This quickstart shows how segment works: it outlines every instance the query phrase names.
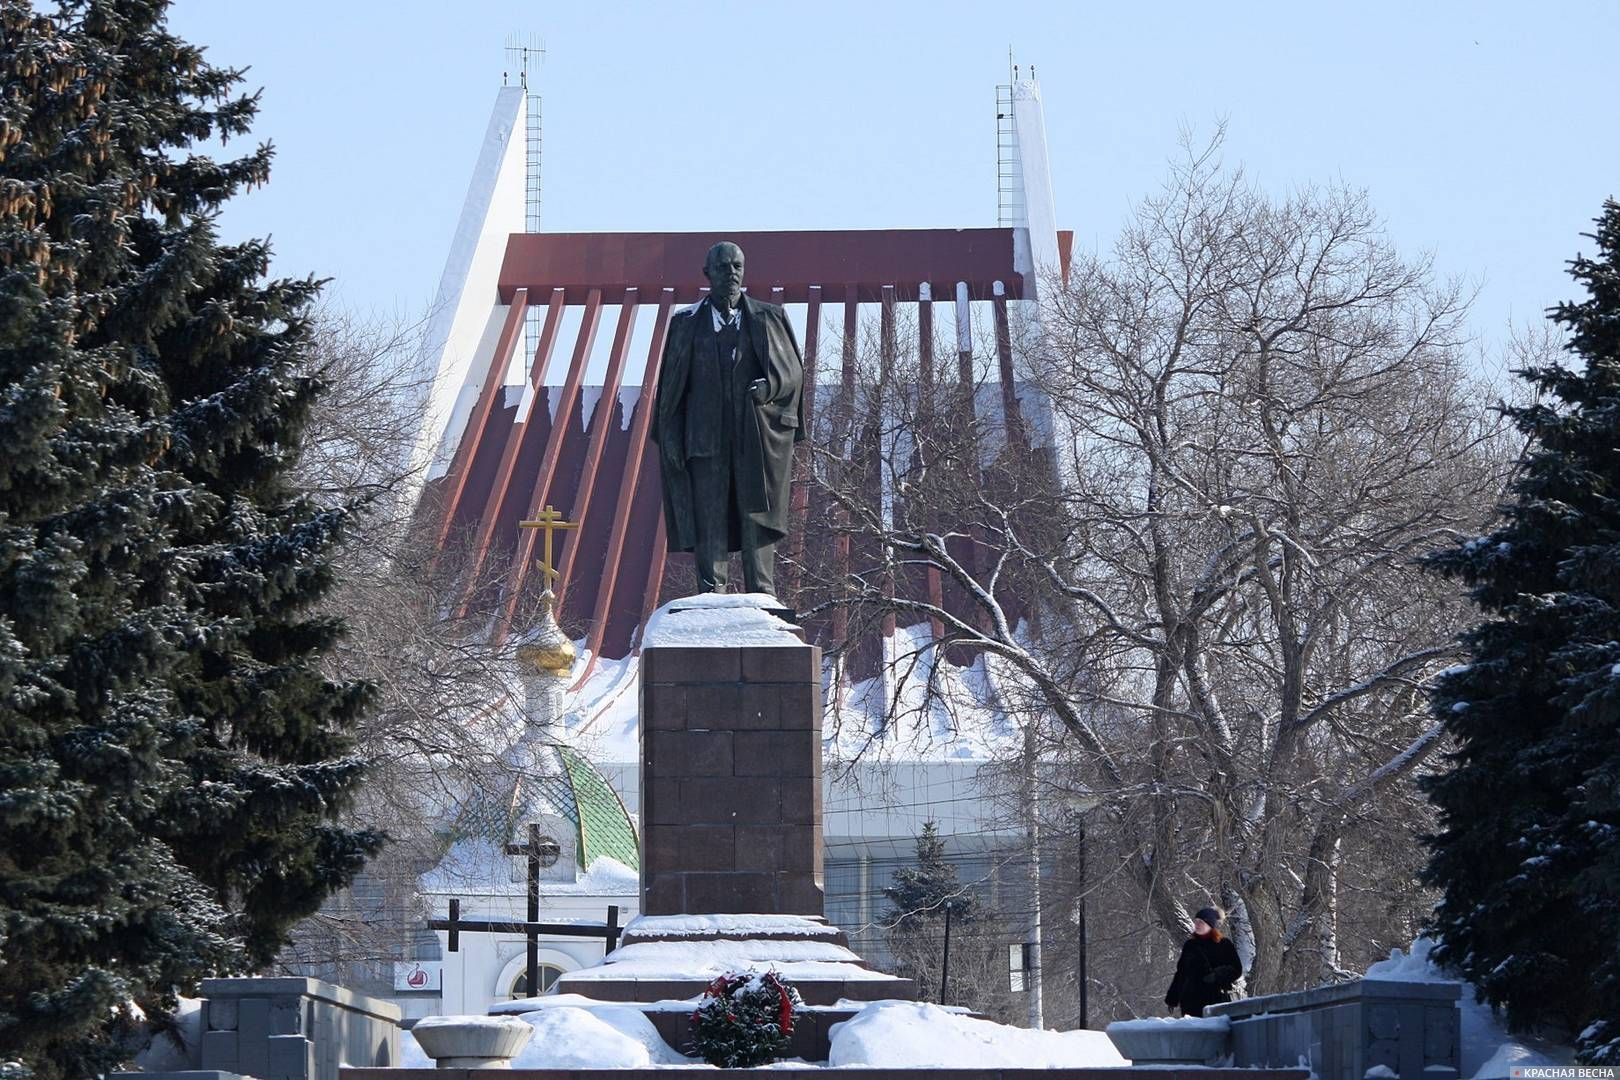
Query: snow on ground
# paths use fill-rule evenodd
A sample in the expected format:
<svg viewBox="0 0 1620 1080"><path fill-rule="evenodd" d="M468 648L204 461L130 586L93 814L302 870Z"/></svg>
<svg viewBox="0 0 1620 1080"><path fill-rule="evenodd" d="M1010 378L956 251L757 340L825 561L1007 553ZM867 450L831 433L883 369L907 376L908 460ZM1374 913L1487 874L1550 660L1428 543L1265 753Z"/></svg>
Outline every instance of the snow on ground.
<svg viewBox="0 0 1620 1080"><path fill-rule="evenodd" d="M1509 1077L1511 1068L1528 1066L1567 1065L1573 1063L1573 1048L1532 1037L1510 1035L1503 1027L1491 1007L1477 1000L1472 984L1463 982L1459 1005L1461 1012L1461 1076L1475 1080L1498 1080ZM1434 942L1427 938L1418 938L1408 951L1393 949L1389 958L1370 965L1363 976L1367 979L1419 982L1452 982L1460 981L1436 967L1430 957Z"/></svg>
<svg viewBox="0 0 1620 1080"><path fill-rule="evenodd" d="M513 1068L560 1069L641 1068L657 1065L686 1064L690 1061L665 1044L650 1021L639 1010L621 1005L595 1008L547 1008L523 1014L521 1018L535 1028L534 1036L512 1064Z"/></svg>
<svg viewBox="0 0 1620 1080"><path fill-rule="evenodd" d="M694 1063L668 1046L639 1009L593 1001L591 1008L560 1006L529 1010L517 1017L536 1029L530 1040L511 1064L515 1068L558 1069L642 1068L664 1065L689 1065ZM401 1068L433 1068L435 1064L408 1030L400 1035ZM428 1018L435 1021L511 1023L511 1015L487 1017L467 1016L448 1018Z"/></svg>
<svg viewBox="0 0 1620 1080"><path fill-rule="evenodd" d="M1128 1063L1102 1031L1035 1031L962 1016L925 1003L892 1001L874 1003L850 1020L832 1026L829 1066L843 1067L924 1068L930 1067L973 1068L1004 1068L1126 1067Z"/></svg>

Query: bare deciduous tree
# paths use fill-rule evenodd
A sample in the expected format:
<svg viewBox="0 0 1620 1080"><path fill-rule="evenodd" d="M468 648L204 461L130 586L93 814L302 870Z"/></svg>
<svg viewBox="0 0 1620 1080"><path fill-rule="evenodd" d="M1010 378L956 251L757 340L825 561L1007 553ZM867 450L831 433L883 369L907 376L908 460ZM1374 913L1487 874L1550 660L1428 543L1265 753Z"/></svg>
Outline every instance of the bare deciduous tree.
<svg viewBox="0 0 1620 1080"><path fill-rule="evenodd" d="M1040 771L1043 785L1102 800L1089 817L1123 859L1117 869L1169 945L1210 898L1225 902L1258 993L1340 978L1367 956L1339 936L1344 898L1371 887L1363 862L1410 876L1426 811L1408 778L1435 755L1442 733L1428 716L1425 684L1453 659L1462 610L1457 590L1419 570L1417 558L1476 530L1500 492L1509 456L1500 424L1469 366L1460 289L1436 284L1428 262L1400 259L1360 193L1334 188L1271 199L1214 158L1218 141L1175 166L1163 192L1144 202L1109 257L1077 257L1066 282L1049 281L1037 323L1022 333L1022 416L999 418L961 406L984 396L948 382L926 387L913 376L869 376L868 436L831 444L818 476L858 554L847 577L830 578L825 562L806 567L820 604L858 611L854 626L874 626L885 614L941 628L929 648L984 655L1005 713L1055 736ZM912 668L934 683L940 665L899 654L885 658L896 688ZM941 603L915 584L927 567L942 577ZM1381 934L1410 924L1404 909L1384 912ZM1416 904L1412 877L1386 885ZM1358 902L1359 929L1380 921ZM891 701L915 709L915 690Z"/></svg>

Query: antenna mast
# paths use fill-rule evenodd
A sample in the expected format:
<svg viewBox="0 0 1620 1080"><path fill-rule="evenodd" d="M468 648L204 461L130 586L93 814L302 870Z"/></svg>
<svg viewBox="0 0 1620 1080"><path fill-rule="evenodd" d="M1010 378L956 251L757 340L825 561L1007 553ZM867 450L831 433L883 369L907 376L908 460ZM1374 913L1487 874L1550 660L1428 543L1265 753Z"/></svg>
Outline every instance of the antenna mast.
<svg viewBox="0 0 1620 1080"><path fill-rule="evenodd" d="M542 197L541 178L542 153L541 98L537 88L539 70L546 52L543 40L536 35L508 34L505 47L507 70L503 75L503 86L514 70L526 97L526 232L540 231Z"/></svg>
<svg viewBox="0 0 1620 1080"><path fill-rule="evenodd" d="M1009 83L997 87L996 105L998 226L1006 228L1027 225L1022 168L1015 118L1015 88L1018 81L1018 68L1014 62L1012 48L1008 47Z"/></svg>
<svg viewBox="0 0 1620 1080"><path fill-rule="evenodd" d="M508 34L506 43L507 72L503 73L503 85L514 70L525 95L526 135L525 178L525 232L532 233L540 232L542 211L542 101L538 91L539 71L546 50L542 39L536 35ZM532 305L526 314L523 353L527 354L535 345L541 332L542 309L541 305Z"/></svg>

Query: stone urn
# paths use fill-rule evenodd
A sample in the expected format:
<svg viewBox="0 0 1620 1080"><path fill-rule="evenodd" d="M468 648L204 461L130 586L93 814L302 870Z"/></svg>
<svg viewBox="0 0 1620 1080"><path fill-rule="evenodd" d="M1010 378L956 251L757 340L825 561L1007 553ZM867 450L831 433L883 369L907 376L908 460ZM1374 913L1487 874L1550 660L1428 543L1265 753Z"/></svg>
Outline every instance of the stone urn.
<svg viewBox="0 0 1620 1080"><path fill-rule="evenodd" d="M1105 1032L1121 1054L1135 1066L1153 1065L1168 1066L1203 1066L1224 1058L1228 1052L1230 1022L1224 1017L1200 1018L1153 1018L1115 1022L1108 1025Z"/></svg>
<svg viewBox="0 0 1620 1080"><path fill-rule="evenodd" d="M509 1069L511 1059L521 1052L533 1035L534 1027L517 1017L468 1016L437 1016L421 1019L411 1029L411 1033L425 1054L433 1058L438 1069L459 1068Z"/></svg>

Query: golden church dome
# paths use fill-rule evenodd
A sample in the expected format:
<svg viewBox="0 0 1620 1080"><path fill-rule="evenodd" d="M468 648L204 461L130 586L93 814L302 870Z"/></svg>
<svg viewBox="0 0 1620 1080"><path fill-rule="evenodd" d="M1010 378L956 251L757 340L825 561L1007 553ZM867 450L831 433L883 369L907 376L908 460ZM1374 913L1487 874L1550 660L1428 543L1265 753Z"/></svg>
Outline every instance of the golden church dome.
<svg viewBox="0 0 1620 1080"><path fill-rule="evenodd" d="M566 676L571 672L576 656L574 644L556 623L553 613L554 596L548 589L543 597L540 617L533 630L524 635L516 650L519 661L526 673L530 671L559 678Z"/></svg>

